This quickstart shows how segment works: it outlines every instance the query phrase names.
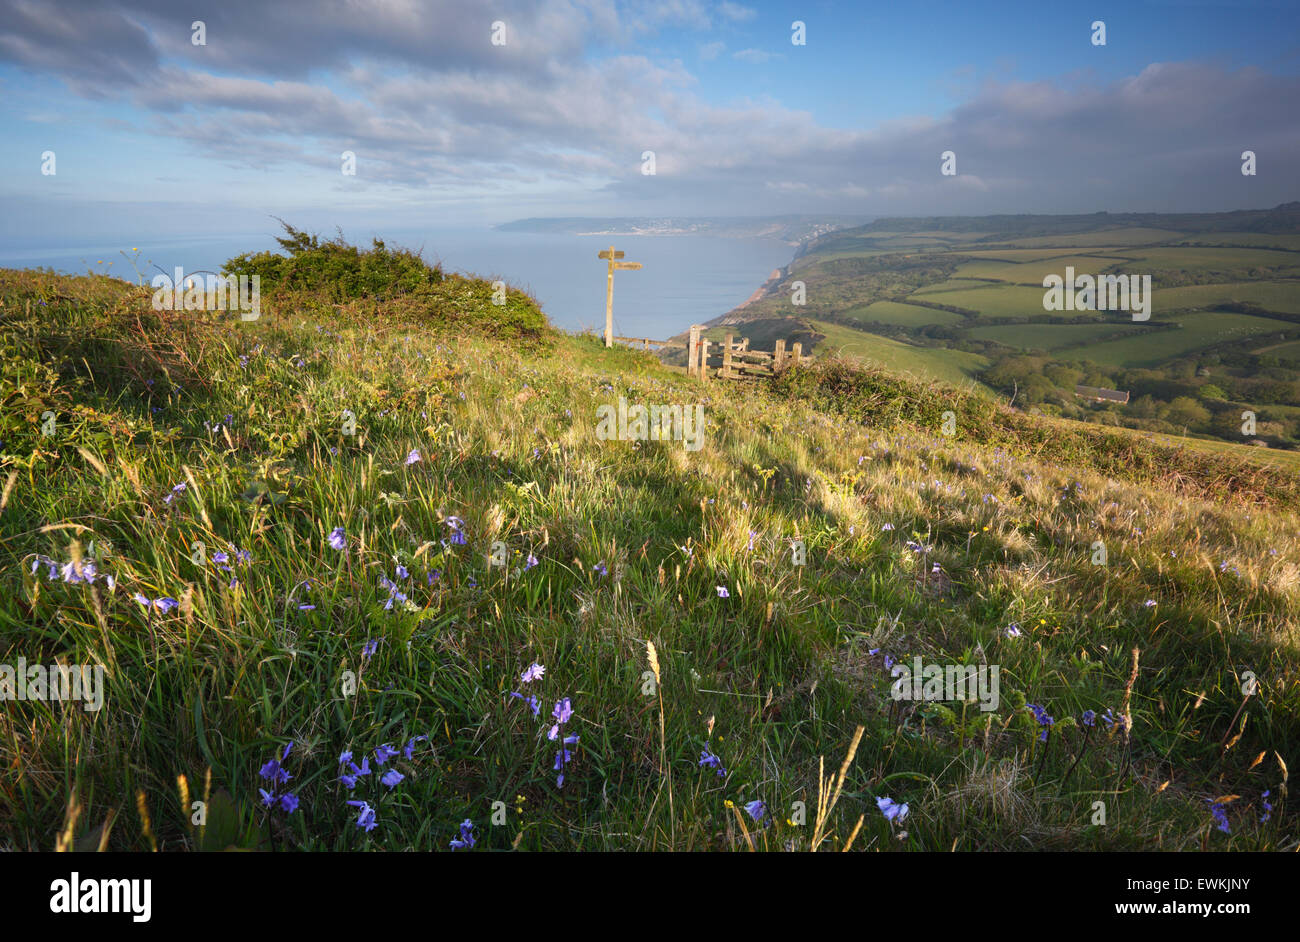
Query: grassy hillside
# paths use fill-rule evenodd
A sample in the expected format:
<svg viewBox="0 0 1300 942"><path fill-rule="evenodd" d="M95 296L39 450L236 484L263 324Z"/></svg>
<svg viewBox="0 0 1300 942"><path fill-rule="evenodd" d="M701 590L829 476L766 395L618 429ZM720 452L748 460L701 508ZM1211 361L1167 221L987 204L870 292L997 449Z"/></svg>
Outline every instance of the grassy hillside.
<svg viewBox="0 0 1300 942"><path fill-rule="evenodd" d="M448 276L358 283L351 298L309 281L279 285L255 322L203 311L154 312L147 291L105 279L0 271L4 356L0 363L0 663L98 663L106 667L103 709L25 699L0 711L0 846L49 850L60 841L119 849L443 849L468 832L477 849L837 849L881 851L1039 849L1296 849L1284 785L1300 744L1298 488L1294 474L1078 426L1074 434L958 389L832 363L786 372L769 388L693 380L642 354L552 332L526 295L494 307L491 285ZM1000 667L999 703L894 700L890 665L926 662ZM704 444L599 439L597 409L619 401L703 406ZM817 829L819 760L836 770L863 727L837 803ZM888 821L885 798L909 806L905 819Z"/></svg>

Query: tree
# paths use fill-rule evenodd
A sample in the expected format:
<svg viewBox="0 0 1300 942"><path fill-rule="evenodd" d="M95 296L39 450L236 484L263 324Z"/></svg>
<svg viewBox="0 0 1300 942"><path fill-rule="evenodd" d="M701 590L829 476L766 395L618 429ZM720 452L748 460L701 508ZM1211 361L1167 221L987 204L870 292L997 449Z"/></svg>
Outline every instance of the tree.
<svg viewBox="0 0 1300 942"><path fill-rule="evenodd" d="M1179 396L1172 401L1162 417L1167 421L1177 426L1200 428L1211 421L1211 412L1194 399L1184 396Z"/></svg>

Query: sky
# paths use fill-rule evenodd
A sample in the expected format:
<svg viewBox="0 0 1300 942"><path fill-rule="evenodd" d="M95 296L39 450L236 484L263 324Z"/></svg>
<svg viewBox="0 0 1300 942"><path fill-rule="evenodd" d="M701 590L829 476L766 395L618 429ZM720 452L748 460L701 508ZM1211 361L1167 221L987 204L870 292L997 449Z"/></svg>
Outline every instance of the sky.
<svg viewBox="0 0 1300 942"><path fill-rule="evenodd" d="M1295 1L945 3L712 0L318 0L311 2L260 0L0 0L0 242L65 246L140 232L179 238L257 231L274 215L311 228L481 226L532 216L851 214L869 216L1045 212L1208 211L1267 207L1300 198L1300 9ZM1256 175L1240 173L1245 150L1256 152ZM955 153L955 175L941 173L943 152ZM355 174L345 173L343 152L355 154Z"/></svg>

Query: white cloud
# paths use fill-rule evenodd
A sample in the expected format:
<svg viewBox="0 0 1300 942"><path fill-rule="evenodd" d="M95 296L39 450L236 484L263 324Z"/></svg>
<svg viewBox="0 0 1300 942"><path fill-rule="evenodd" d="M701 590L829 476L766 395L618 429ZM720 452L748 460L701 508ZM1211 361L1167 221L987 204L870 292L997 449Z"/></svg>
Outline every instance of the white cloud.
<svg viewBox="0 0 1300 942"><path fill-rule="evenodd" d="M776 54L754 48L748 48L738 51L732 54L732 58L736 60L752 64L762 64L774 58L779 58Z"/></svg>
<svg viewBox="0 0 1300 942"><path fill-rule="evenodd" d="M725 18L734 22L745 22L757 16L757 10L726 0L719 4L718 13Z"/></svg>
<svg viewBox="0 0 1300 942"><path fill-rule="evenodd" d="M704 44L699 47L699 58L704 61L710 61L716 59L725 49L725 43L721 41L715 41Z"/></svg>

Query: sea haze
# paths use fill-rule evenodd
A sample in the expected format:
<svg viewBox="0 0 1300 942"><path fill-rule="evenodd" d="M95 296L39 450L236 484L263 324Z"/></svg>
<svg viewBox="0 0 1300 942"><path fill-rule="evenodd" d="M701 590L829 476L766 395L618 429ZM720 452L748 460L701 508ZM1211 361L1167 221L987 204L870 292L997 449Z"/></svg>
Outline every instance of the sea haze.
<svg viewBox="0 0 1300 942"><path fill-rule="evenodd" d="M382 236L389 245L420 249L426 261L441 261L445 269L501 279L533 293L554 325L572 331L589 327L603 332L607 266L596 255L611 244L627 254L625 260L644 263L641 270L616 272L614 296L615 334L663 339L728 312L760 287L772 271L790 262L796 247L775 239L704 236L593 236L507 232L487 228L433 231L398 230L370 232L344 231L348 241L368 247L372 235ZM272 232L243 237L229 236L162 241L125 237L118 244L12 249L0 245L0 267L30 268L47 267L67 273L103 272L132 281L138 277L121 251L134 258L145 279L181 265L187 273L218 270L231 257L246 251L279 250Z"/></svg>

